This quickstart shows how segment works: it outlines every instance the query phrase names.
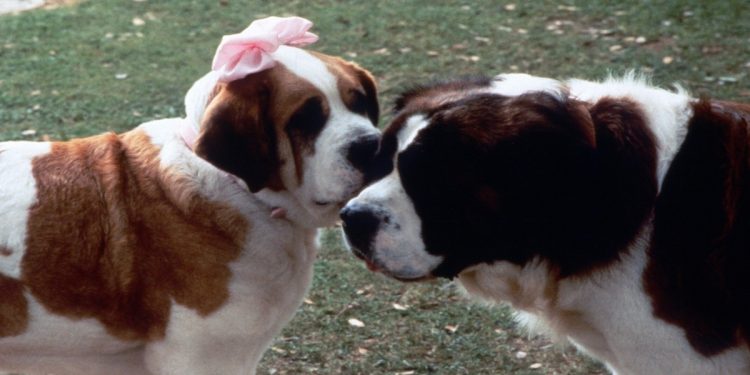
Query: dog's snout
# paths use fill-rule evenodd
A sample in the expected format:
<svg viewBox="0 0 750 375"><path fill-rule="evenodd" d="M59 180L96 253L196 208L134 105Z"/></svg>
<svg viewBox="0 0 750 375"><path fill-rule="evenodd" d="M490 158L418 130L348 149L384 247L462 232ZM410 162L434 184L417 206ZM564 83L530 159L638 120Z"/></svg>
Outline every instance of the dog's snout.
<svg viewBox="0 0 750 375"><path fill-rule="evenodd" d="M380 225L380 220L374 211L365 205L359 204L349 204L342 209L340 214L343 224L343 228L347 238L352 246L363 255L369 255L374 237Z"/></svg>
<svg viewBox="0 0 750 375"><path fill-rule="evenodd" d="M368 134L359 137L350 144L347 153L347 158L352 164L357 169L364 172L368 169L374 157L377 150L380 138L379 134Z"/></svg>

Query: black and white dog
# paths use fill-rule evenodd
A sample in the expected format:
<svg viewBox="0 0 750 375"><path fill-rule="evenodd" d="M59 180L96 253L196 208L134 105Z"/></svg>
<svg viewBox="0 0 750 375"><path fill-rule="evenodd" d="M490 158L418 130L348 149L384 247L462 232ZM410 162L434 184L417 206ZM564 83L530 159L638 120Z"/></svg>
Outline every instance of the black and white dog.
<svg viewBox="0 0 750 375"><path fill-rule="evenodd" d="M490 301L509 302L524 318L536 321L602 361L616 374L750 374L750 152L748 132L750 105L694 99L681 90L672 92L656 88L633 76L599 82L576 80L561 81L522 74L508 74L489 79L460 80L418 88L403 95L397 102L397 116L386 130L380 146L380 179L347 204L341 212L345 233L354 254L366 261L370 268L400 280L419 280L434 277L455 278L471 294Z"/></svg>

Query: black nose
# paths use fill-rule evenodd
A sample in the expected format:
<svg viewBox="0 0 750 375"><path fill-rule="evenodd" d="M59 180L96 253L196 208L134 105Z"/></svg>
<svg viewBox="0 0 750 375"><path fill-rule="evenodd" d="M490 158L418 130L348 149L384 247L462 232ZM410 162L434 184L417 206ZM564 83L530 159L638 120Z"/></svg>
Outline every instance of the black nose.
<svg viewBox="0 0 750 375"><path fill-rule="evenodd" d="M378 147L380 136L377 134L369 134L367 135L361 136L353 141L349 146L347 153L347 157L354 167L363 172L366 171L373 160Z"/></svg>
<svg viewBox="0 0 750 375"><path fill-rule="evenodd" d="M350 244L362 255L369 256L374 238L380 224L380 220L374 212L365 205L355 203L345 206L340 212L340 216L343 222L343 229Z"/></svg>

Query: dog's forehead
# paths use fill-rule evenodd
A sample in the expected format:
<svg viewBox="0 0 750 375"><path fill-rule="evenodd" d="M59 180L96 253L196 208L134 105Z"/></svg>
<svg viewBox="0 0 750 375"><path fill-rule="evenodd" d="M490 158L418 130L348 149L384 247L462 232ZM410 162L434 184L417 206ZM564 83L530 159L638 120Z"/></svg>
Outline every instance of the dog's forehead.
<svg viewBox="0 0 750 375"><path fill-rule="evenodd" d="M297 48L285 46L280 46L278 50L273 54L274 59L296 75L306 80L318 89L324 92L330 91L331 89L336 87L336 79L328 69L323 61L304 50Z"/></svg>
<svg viewBox="0 0 750 375"><path fill-rule="evenodd" d="M336 66L343 63L343 60L339 61L334 59L324 59L327 55L316 54L294 47L282 46L272 55L278 62L295 75L308 82L325 95L331 106L335 108L341 105L343 109L341 86L341 82L353 83L351 77L346 76L343 69L340 69Z"/></svg>

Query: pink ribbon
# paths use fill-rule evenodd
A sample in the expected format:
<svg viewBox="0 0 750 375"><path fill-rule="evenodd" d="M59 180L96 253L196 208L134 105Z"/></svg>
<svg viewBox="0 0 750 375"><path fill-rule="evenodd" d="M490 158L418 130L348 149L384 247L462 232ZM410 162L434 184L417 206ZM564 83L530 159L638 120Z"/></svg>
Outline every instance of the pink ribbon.
<svg viewBox="0 0 750 375"><path fill-rule="evenodd" d="M212 69L220 74L219 81L226 82L241 79L250 74L273 67L275 63L271 53L277 50L280 45L305 46L318 40L318 36L308 31L313 25L312 21L299 17L268 17L253 22L239 34L224 35L213 59Z"/></svg>

